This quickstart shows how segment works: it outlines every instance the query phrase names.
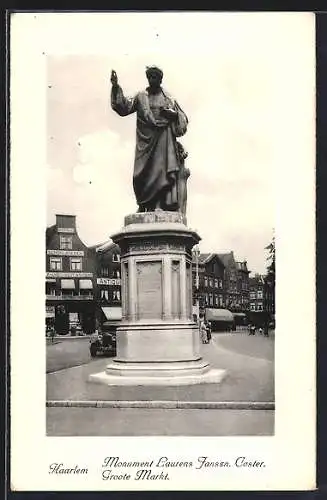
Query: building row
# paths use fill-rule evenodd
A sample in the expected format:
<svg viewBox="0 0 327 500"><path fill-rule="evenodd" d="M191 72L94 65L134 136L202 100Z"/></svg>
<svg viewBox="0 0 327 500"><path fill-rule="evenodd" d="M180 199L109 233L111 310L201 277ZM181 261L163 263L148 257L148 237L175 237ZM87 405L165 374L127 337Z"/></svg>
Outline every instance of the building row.
<svg viewBox="0 0 327 500"><path fill-rule="evenodd" d="M119 246L109 241L103 244L88 247L81 241L76 228L76 217L72 215L56 215L56 223L46 229L46 323L54 325L57 332L63 334L81 329L85 333L91 333L106 321L121 319L121 270ZM192 267L193 289L193 316L204 315L212 320L233 317L236 322L246 322L253 313L260 313L261 317L274 315L274 297L267 298L265 279L258 275L250 279L246 261L236 261L233 252L204 254L196 248L193 252Z"/></svg>

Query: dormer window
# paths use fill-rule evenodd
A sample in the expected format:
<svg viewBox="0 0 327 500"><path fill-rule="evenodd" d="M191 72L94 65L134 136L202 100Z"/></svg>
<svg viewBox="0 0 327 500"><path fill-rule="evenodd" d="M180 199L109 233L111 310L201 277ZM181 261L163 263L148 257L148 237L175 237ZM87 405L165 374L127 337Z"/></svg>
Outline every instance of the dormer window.
<svg viewBox="0 0 327 500"><path fill-rule="evenodd" d="M120 262L120 255L118 253L114 253L112 257L112 261L115 262Z"/></svg>

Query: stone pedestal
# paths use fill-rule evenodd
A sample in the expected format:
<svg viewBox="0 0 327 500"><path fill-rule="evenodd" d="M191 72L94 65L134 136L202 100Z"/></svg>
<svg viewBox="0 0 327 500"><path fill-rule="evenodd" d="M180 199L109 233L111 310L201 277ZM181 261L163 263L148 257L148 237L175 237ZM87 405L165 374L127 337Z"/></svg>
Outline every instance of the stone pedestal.
<svg viewBox="0 0 327 500"><path fill-rule="evenodd" d="M173 212L156 211L129 215L125 219L125 225L122 231L112 236L112 240L120 246L121 253L122 301L122 322L117 331L117 356L108 365L105 372L90 375L90 381L113 385L159 385L163 384L172 385L189 384L221 381L224 370L212 370L207 362L201 358L199 329L192 319L192 247L201 240L197 233L187 228L185 218L181 213Z"/></svg>

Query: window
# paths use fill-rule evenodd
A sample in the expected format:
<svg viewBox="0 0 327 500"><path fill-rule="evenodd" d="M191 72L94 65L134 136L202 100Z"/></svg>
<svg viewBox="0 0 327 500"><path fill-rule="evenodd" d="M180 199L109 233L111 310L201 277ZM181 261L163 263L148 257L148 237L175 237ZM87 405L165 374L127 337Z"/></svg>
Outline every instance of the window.
<svg viewBox="0 0 327 500"><path fill-rule="evenodd" d="M218 306L219 304L218 300L218 296L216 293L214 296L215 301L215 305Z"/></svg>
<svg viewBox="0 0 327 500"><path fill-rule="evenodd" d="M206 292L205 297L205 303L207 306L209 299L208 295Z"/></svg>
<svg viewBox="0 0 327 500"><path fill-rule="evenodd" d="M223 296L221 295L219 295L219 306L223 306Z"/></svg>
<svg viewBox="0 0 327 500"><path fill-rule="evenodd" d="M250 303L250 309L251 311L255 311L255 303Z"/></svg>
<svg viewBox="0 0 327 500"><path fill-rule="evenodd" d="M56 296L56 284L54 283L46 283L46 295Z"/></svg>
<svg viewBox="0 0 327 500"><path fill-rule="evenodd" d="M50 260L50 269L56 271L61 271L62 269L62 258L51 257Z"/></svg>
<svg viewBox="0 0 327 500"><path fill-rule="evenodd" d="M254 292L250 292L250 299L252 299L252 300L256 298L256 293Z"/></svg>
<svg viewBox="0 0 327 500"><path fill-rule="evenodd" d="M257 309L258 311L262 311L263 309L263 304L261 303L257 303Z"/></svg>
<svg viewBox="0 0 327 500"><path fill-rule="evenodd" d="M82 259L80 258L70 258L70 267L71 271L81 271L82 269Z"/></svg>
<svg viewBox="0 0 327 500"><path fill-rule="evenodd" d="M60 249L72 249L72 236L60 236Z"/></svg>
<svg viewBox="0 0 327 500"><path fill-rule="evenodd" d="M101 276L104 277L108 277L109 275L109 271L108 267L101 267L100 272Z"/></svg>
<svg viewBox="0 0 327 500"><path fill-rule="evenodd" d="M106 289L101 289L100 292L100 298L103 300L109 301L109 291Z"/></svg>
<svg viewBox="0 0 327 500"><path fill-rule="evenodd" d="M221 279L219 279L219 288L222 288L223 286L223 280Z"/></svg>
<svg viewBox="0 0 327 500"><path fill-rule="evenodd" d="M112 257L112 261L115 262L120 262L120 255L116 253L114 253Z"/></svg>
<svg viewBox="0 0 327 500"><path fill-rule="evenodd" d="M209 282L209 287L212 288L213 288L213 279L210 279Z"/></svg>
<svg viewBox="0 0 327 500"><path fill-rule="evenodd" d="M204 286L207 287L208 287L208 278L206 277L204 277Z"/></svg>
<svg viewBox="0 0 327 500"><path fill-rule="evenodd" d="M121 301L120 300L120 291L118 290L113 290L113 300Z"/></svg>
<svg viewBox="0 0 327 500"><path fill-rule="evenodd" d="M219 284L218 286L218 279L216 279L215 278L214 283L215 288L218 288Z"/></svg>
<svg viewBox="0 0 327 500"><path fill-rule="evenodd" d="M263 291L261 290L260 289L257 293L257 298L259 299L263 299Z"/></svg>
<svg viewBox="0 0 327 500"><path fill-rule="evenodd" d="M120 278L120 271L118 270L113 271L113 274L112 274L114 278Z"/></svg>
<svg viewBox="0 0 327 500"><path fill-rule="evenodd" d="M211 305L212 307L213 303L213 294L210 293L209 296L209 305Z"/></svg>

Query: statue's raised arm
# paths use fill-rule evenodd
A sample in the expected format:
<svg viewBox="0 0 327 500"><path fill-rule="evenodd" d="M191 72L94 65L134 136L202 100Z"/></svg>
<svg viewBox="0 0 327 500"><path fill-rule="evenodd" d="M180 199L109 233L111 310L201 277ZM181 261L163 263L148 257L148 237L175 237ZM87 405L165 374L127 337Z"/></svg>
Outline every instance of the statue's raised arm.
<svg viewBox="0 0 327 500"><path fill-rule="evenodd" d="M121 116L125 116L137 111L137 123L136 146L133 179L133 187L140 212L151 211L157 209L186 212L186 180L184 163L180 156L176 139L186 133L188 124L188 118L175 99L162 89L161 84L163 76L162 70L156 66L146 67L146 76L148 80L148 85L145 90L139 91L134 98L126 98L121 87L118 83L117 73L112 69L111 76L111 105L113 110Z"/></svg>
<svg viewBox="0 0 327 500"><path fill-rule="evenodd" d="M116 71L112 69L111 74L111 78L110 78L112 86L111 93L111 106L113 110L117 112L121 116L125 116L130 114L136 111L136 98L129 98L125 97L122 89L118 83L118 77Z"/></svg>

